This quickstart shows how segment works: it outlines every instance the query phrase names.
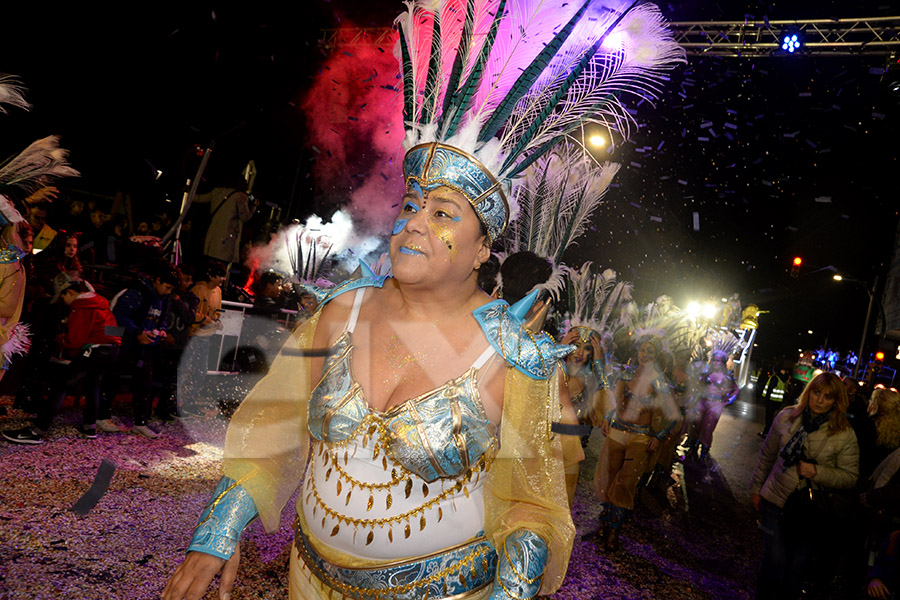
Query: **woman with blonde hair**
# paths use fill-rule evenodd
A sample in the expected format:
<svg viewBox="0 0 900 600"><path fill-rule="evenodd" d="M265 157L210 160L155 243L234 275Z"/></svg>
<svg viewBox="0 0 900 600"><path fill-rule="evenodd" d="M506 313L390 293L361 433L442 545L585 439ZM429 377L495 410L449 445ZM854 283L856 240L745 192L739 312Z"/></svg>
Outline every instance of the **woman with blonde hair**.
<svg viewBox="0 0 900 600"><path fill-rule="evenodd" d="M875 445L873 465L877 465L892 452L900 446L900 393L893 389L877 388L873 393L869 405L869 413L872 417L875 429Z"/></svg>
<svg viewBox="0 0 900 600"><path fill-rule="evenodd" d="M840 379L832 373L822 373L809 382L800 397L798 404L784 409L777 415L762 447L753 477L751 491L754 507L761 513L759 523L765 537L763 562L758 581L756 599L798 597L817 545L827 540L822 534L827 527L831 532L835 524L823 522L815 527L799 527L793 517L784 511L788 499L793 493L812 494L811 489L842 490L851 489L857 480L859 453L855 434L846 416L848 398Z"/></svg>

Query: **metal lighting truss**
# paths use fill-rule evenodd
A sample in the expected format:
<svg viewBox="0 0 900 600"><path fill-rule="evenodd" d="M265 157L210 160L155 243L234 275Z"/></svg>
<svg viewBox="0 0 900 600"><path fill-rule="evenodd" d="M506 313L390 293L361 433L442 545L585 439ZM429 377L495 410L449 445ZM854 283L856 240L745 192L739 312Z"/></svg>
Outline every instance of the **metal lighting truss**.
<svg viewBox="0 0 900 600"><path fill-rule="evenodd" d="M676 40L690 55L707 55L733 57L749 56L758 57L791 55L782 49L783 37L788 34L797 34L802 44L796 54L827 56L858 55L889 55L900 49L900 16L850 19L775 20L730 22L724 21L670 22Z"/></svg>
<svg viewBox="0 0 900 600"><path fill-rule="evenodd" d="M900 50L900 16L866 18L787 20L670 22L676 41L691 55L705 55L735 57L747 56L759 57L792 55L782 50L783 35L790 33L798 35L802 44L795 54L836 56L847 55L890 55ZM375 28L324 29L318 43L327 52L340 47L366 45L384 46L391 42L393 34L392 28Z"/></svg>

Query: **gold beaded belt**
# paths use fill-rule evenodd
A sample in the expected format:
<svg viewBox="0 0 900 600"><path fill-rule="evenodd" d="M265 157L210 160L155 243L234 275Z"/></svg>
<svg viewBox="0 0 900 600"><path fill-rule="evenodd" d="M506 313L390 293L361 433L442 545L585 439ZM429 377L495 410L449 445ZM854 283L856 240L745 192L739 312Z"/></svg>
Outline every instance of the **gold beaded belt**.
<svg viewBox="0 0 900 600"><path fill-rule="evenodd" d="M299 555L314 575L330 588L350 598L358 600L383 599L406 600L462 598L464 594L480 590L493 582L497 563L497 555L492 545L482 536L471 541L431 555L369 568L351 568L338 566L328 562L315 551L298 523L295 527L295 542Z"/></svg>

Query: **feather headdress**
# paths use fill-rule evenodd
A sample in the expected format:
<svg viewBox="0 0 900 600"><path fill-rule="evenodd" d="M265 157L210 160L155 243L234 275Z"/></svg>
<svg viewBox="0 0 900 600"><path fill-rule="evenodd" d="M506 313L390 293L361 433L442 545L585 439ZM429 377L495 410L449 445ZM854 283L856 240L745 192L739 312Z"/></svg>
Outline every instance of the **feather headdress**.
<svg viewBox="0 0 900 600"><path fill-rule="evenodd" d="M428 190L430 186L449 185L469 200L494 242L517 214L511 189L514 179L559 142L586 124L596 123L626 138L634 122L625 105L629 97L652 100L660 94L665 71L684 59L684 52L665 28L656 6L632 4L624 10L595 0L571 3L560 0L406 0L407 11L395 21L400 35L395 53L402 64L404 97L403 116L406 129L404 171L408 186Z"/></svg>
<svg viewBox="0 0 900 600"><path fill-rule="evenodd" d="M631 300L631 284L617 280L617 274L613 269L607 269L600 273L591 273L592 263L586 262L579 270L567 269L567 281L569 304L569 327L577 329L583 341L587 341L592 331L602 336L621 325L619 308Z"/></svg>
<svg viewBox="0 0 900 600"><path fill-rule="evenodd" d="M732 331L726 328L721 327L713 330L706 337L706 341L711 353L719 352L728 356L735 355L740 348L740 340Z"/></svg>
<svg viewBox="0 0 900 600"><path fill-rule="evenodd" d="M517 186L514 196L520 211L518 219L511 223L504 236L504 245L512 252L527 250L548 258L555 266L561 263L563 254L585 231L596 208L600 205L609 185L621 166L617 163L606 162L599 166L586 156L583 150L572 143L562 142L558 147L536 161L534 165L525 172L522 182Z"/></svg>
<svg viewBox="0 0 900 600"><path fill-rule="evenodd" d="M663 295L639 310L635 305L631 311L623 329L637 341L648 336L659 338L662 349L673 354L682 351L689 351L693 355L699 355L707 329L699 324L687 313L674 304L671 297Z"/></svg>

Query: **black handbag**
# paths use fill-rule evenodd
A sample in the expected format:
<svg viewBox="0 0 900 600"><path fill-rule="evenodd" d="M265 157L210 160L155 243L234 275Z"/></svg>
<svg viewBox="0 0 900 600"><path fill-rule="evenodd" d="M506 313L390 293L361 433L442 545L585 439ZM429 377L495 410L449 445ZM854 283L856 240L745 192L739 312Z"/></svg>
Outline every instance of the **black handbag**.
<svg viewBox="0 0 900 600"><path fill-rule="evenodd" d="M806 485L795 490L789 495L783 507L781 516L783 527L790 532L803 532L806 536L817 530L832 519L847 517L844 513L850 509L850 502L844 494L826 489L806 479Z"/></svg>

